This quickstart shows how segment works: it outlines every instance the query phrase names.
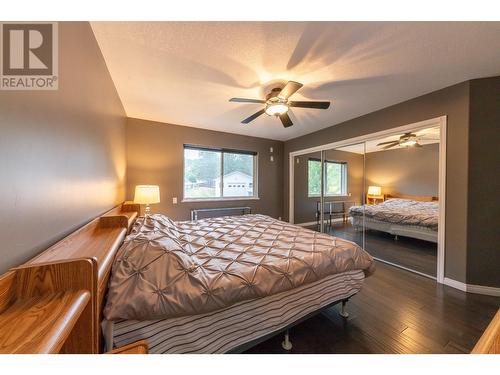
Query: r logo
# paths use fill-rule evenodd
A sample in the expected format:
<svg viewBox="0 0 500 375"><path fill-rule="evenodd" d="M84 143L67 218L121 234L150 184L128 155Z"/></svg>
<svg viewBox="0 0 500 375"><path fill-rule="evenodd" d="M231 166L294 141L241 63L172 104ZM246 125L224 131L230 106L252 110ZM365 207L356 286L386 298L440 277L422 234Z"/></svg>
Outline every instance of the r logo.
<svg viewBox="0 0 500 375"><path fill-rule="evenodd" d="M3 24L3 75L52 75L52 24Z"/></svg>
<svg viewBox="0 0 500 375"><path fill-rule="evenodd" d="M42 23L1 23L1 36L0 40L2 44L1 71L1 82L0 88L5 89L57 89L57 23L40 22Z"/></svg>

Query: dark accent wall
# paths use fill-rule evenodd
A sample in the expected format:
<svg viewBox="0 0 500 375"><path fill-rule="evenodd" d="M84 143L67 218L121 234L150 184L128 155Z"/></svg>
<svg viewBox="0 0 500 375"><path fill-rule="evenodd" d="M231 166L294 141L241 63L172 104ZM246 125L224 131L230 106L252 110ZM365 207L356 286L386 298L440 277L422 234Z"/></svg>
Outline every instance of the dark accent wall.
<svg viewBox="0 0 500 375"><path fill-rule="evenodd" d="M0 91L0 240L0 273L29 259L78 227L124 200L125 156L125 115L124 111L89 23L85 22L59 23L59 91Z"/></svg>
<svg viewBox="0 0 500 375"><path fill-rule="evenodd" d="M382 186L382 194L400 193L401 194L438 196L439 188L439 143L426 145L420 148L401 148L383 151L366 153L366 185Z"/></svg>
<svg viewBox="0 0 500 375"><path fill-rule="evenodd" d="M151 184L160 185L161 203L151 207L153 212L163 213L175 220L189 220L191 208L233 207L250 206L253 212L265 214L277 218L282 216L283 208L283 142L183 126L174 125L137 119L127 119L127 199L133 199L135 186L139 184ZM183 144L208 146L253 151L258 152L258 200L243 200L200 202L182 202L183 196ZM178 203L172 204L172 197L177 197ZM269 161L272 154L274 161ZM270 154L270 147L274 149Z"/></svg>
<svg viewBox="0 0 500 375"><path fill-rule="evenodd" d="M320 197L308 197L308 158L315 158L319 159L322 155L318 152L309 154L297 156L295 158L294 165L295 169L294 174L294 223L305 223L317 220L315 216L317 204ZM360 204L363 200L362 196L363 192L363 168L364 156L360 154L338 150L327 150L325 153L325 159L335 161L343 161L347 163L347 168L348 174L347 183L348 195L335 197L329 196L325 196L325 201L351 201Z"/></svg>
<svg viewBox="0 0 500 375"><path fill-rule="evenodd" d="M467 239L468 167L469 107L469 82L465 82L409 100L310 134L290 140L285 143L285 165L288 166L288 158L289 152L342 140L441 116L446 115L448 128L447 135L447 170L446 219L446 255L445 276L462 282L466 282ZM288 217L288 168L284 168L285 193L284 200L285 217ZM330 110L335 110L334 104Z"/></svg>
<svg viewBox="0 0 500 375"><path fill-rule="evenodd" d="M499 156L500 144L500 77L472 80L470 90L470 120L468 153L469 157L468 204L467 255L467 283L472 284L500 287L500 160Z"/></svg>

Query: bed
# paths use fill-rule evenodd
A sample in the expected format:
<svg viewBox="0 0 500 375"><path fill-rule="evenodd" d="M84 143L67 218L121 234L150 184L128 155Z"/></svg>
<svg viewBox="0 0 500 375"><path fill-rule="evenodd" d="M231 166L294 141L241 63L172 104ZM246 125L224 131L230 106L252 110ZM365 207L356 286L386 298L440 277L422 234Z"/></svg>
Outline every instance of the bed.
<svg viewBox="0 0 500 375"><path fill-rule="evenodd" d="M355 243L316 232L262 215L249 215L206 219L186 222L174 222L163 215L150 215L138 220L119 251L113 265L102 325L107 350L141 340L147 340L150 353L216 353L239 352L271 336L281 332L325 308L346 300L360 291L365 278L374 272L373 258Z"/></svg>
<svg viewBox="0 0 500 375"><path fill-rule="evenodd" d="M362 230L362 228L376 230L386 232L396 236L404 236L437 243L438 235L438 227L439 205L436 197L404 196L388 196L386 200L380 204L357 206L350 207L349 215L352 225L358 230Z"/></svg>

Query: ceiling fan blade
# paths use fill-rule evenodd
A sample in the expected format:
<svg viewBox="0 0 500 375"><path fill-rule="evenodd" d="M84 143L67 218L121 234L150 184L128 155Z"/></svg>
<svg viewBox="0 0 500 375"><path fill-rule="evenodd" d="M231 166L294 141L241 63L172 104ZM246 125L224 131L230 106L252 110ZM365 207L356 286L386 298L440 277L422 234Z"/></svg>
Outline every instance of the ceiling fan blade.
<svg viewBox="0 0 500 375"><path fill-rule="evenodd" d="M283 114L279 116L280 119L282 123L285 128L289 127L293 125L293 123L287 113L283 113Z"/></svg>
<svg viewBox="0 0 500 375"><path fill-rule="evenodd" d="M289 81L283 88L278 95L279 98L285 100L287 99L297 91L303 86L303 84L293 81Z"/></svg>
<svg viewBox="0 0 500 375"><path fill-rule="evenodd" d="M378 146L394 143L399 143L399 141L390 141L386 142L378 143L377 146Z"/></svg>
<svg viewBox="0 0 500 375"><path fill-rule="evenodd" d="M265 109L261 109L261 110L255 113L242 121L241 123L246 124L252 121L261 115L265 113Z"/></svg>
<svg viewBox="0 0 500 375"><path fill-rule="evenodd" d="M382 148L384 150L394 147L400 144L398 143L400 142L395 141L397 142L393 142L393 143L386 146Z"/></svg>
<svg viewBox="0 0 500 375"><path fill-rule="evenodd" d="M418 137L419 140L426 140L433 141L437 141L441 140L439 138L435 138L423 136Z"/></svg>
<svg viewBox="0 0 500 375"><path fill-rule="evenodd" d="M319 109L328 109L330 105L330 102L326 101L290 101L289 104L292 107L308 108Z"/></svg>
<svg viewBox="0 0 500 375"><path fill-rule="evenodd" d="M232 102L249 103L266 103L266 101L264 100L255 99L239 98L232 98L228 101Z"/></svg>

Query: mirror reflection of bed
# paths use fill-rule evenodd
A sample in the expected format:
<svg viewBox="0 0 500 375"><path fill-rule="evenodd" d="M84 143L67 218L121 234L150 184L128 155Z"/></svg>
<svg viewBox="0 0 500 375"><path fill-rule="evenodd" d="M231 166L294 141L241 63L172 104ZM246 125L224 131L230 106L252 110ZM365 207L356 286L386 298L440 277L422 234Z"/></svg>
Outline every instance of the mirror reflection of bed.
<svg viewBox="0 0 500 375"><path fill-rule="evenodd" d="M341 228L333 227L329 232L335 235L346 238L353 238L360 237L364 227L365 248L376 258L423 273L427 275L436 276L437 249L438 202L436 197L430 196L412 196L397 194L392 195L388 194L383 197L382 202L352 207L349 213L349 223Z"/></svg>
<svg viewBox="0 0 500 375"><path fill-rule="evenodd" d="M365 142L365 190L366 196L364 204L350 209L349 216L349 224L344 224L340 227L334 227L329 231L335 235L359 240L364 234L364 247L376 258L428 275L436 277L437 268L439 163L439 128L431 128Z"/></svg>
<svg viewBox="0 0 500 375"><path fill-rule="evenodd" d="M309 228L353 241L364 247L374 258L436 278L437 270L438 237L439 145L439 126L391 136L296 157L294 177L295 186L294 201L295 205L294 222ZM320 163L322 156L324 163L323 169L325 190L322 199L320 193ZM344 178L333 177L334 164ZM323 228L321 228L321 210L323 214Z"/></svg>

